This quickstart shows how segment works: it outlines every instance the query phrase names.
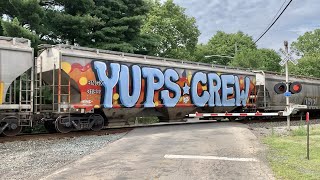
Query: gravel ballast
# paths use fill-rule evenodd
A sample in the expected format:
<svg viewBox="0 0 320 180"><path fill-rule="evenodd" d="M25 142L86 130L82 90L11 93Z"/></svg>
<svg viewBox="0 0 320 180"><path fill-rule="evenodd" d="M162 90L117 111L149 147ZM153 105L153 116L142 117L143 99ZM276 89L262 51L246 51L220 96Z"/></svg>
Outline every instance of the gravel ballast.
<svg viewBox="0 0 320 180"><path fill-rule="evenodd" d="M278 122L265 122L249 123L247 124L254 134L258 137L263 137L268 136L274 134L283 135L287 135L291 132L287 130L287 122L285 121L280 121ZM306 124L305 120L301 120L303 121L291 121L290 124L291 129L295 129L300 127L301 126L306 126ZM318 119L314 119L316 120L310 120L310 127L313 127L320 126L320 120Z"/></svg>
<svg viewBox="0 0 320 180"><path fill-rule="evenodd" d="M118 134L114 134L98 136L85 136L69 138L48 140L40 140L18 141L2 143L0 145L0 179L38 179L57 169L70 163L101 148L109 143L114 142L122 137L127 133L120 133Z"/></svg>

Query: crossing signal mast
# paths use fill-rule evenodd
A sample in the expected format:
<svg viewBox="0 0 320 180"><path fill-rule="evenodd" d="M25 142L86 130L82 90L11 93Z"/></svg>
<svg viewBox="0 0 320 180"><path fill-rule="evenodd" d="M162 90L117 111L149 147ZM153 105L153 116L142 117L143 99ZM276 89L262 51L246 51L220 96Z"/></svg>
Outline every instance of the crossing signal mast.
<svg viewBox="0 0 320 180"><path fill-rule="evenodd" d="M289 98L291 95L292 94L299 93L302 89L302 85L298 82L289 82L288 63L288 61L292 62L295 66L296 65L298 64L298 60L294 59L291 55L295 52L294 51L288 52L288 41L284 41L285 50L281 49L280 48L280 52L285 56L279 63L282 67L283 66L285 65L286 81L285 83L279 83L275 85L274 89L276 93L280 94L284 93L284 96L286 96L286 106L288 110L290 106L289 102ZM287 127L289 131L290 129L290 115L288 115L287 118Z"/></svg>

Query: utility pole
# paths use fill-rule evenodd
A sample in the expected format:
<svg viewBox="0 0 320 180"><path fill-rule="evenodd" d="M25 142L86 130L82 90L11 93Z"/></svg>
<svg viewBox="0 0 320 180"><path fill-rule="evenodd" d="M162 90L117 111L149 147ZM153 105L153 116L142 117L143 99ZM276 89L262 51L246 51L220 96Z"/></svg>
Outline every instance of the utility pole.
<svg viewBox="0 0 320 180"><path fill-rule="evenodd" d="M286 61L285 66L286 79L287 93L289 90L289 81L288 66L288 61ZM290 130L290 115L288 115L287 118L287 129ZM285 51L288 55L288 41L284 41ZM289 96L286 96L286 107L288 111L289 108Z"/></svg>

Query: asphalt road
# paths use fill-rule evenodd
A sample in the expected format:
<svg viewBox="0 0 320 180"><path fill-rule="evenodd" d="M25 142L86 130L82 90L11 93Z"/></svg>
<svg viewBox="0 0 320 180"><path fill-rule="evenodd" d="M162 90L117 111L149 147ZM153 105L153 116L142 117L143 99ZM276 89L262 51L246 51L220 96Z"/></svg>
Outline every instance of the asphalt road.
<svg viewBox="0 0 320 180"><path fill-rule="evenodd" d="M42 179L91 179L169 179L230 179L274 179L270 169L267 164L264 156L265 150L258 140L245 125L237 123L208 123L204 124L198 124L167 126L135 129L119 140L107 145L102 149L54 172Z"/></svg>

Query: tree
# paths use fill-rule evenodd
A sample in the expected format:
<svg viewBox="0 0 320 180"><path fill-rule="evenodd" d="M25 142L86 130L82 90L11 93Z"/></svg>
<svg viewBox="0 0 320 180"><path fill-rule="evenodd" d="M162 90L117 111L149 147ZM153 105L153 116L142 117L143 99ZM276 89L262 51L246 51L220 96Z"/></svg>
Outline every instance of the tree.
<svg viewBox="0 0 320 180"><path fill-rule="evenodd" d="M303 35L298 37L297 41L296 41L291 44L292 48L297 50L299 53L299 55L305 55L309 54L316 53L320 52L320 29L316 29L316 30L309 32L307 32Z"/></svg>
<svg viewBox="0 0 320 180"><path fill-rule="evenodd" d="M243 50L237 53L235 57L230 63L230 65L238 67L242 67L247 68L261 70L279 72L281 69L279 62L281 61L281 57L273 50L269 49L243 49Z"/></svg>
<svg viewBox="0 0 320 180"><path fill-rule="evenodd" d="M193 53L195 49L200 33L196 25L195 19L185 15L185 9L173 3L173 0L168 0L162 4L158 1L154 2L151 11L147 14L147 18L142 28L142 34L152 36L156 40L157 44L153 47L148 49L148 54L153 55L172 58L189 59Z"/></svg>
<svg viewBox="0 0 320 180"><path fill-rule="evenodd" d="M53 33L49 35L51 39L62 40L63 43L68 41L72 44L77 44L90 47L127 52L134 52L140 48L141 44L147 44L143 36L140 36L140 28L142 24L149 7L144 0L76 0L72 1L66 0L56 0L49 6L53 7L48 11L47 21L49 26ZM57 6L62 6L62 10L55 8Z"/></svg>
<svg viewBox="0 0 320 180"><path fill-rule="evenodd" d="M206 58L205 56L214 54L214 52L210 49L209 48L207 44L198 44L196 47L196 48L191 58L191 60L199 62L210 63L214 64L217 62L212 62L212 58Z"/></svg>
<svg viewBox="0 0 320 180"><path fill-rule="evenodd" d="M310 32L306 32L305 34L298 37L297 41L293 42L291 45L292 49L293 49L297 50L297 54L302 57L299 60L299 64L296 66L291 65L289 66L290 72L294 73L295 74L309 76L320 77L319 68L320 68L319 64L320 54L320 29L316 29L316 30Z"/></svg>
<svg viewBox="0 0 320 180"><path fill-rule="evenodd" d="M3 34L2 21L0 19L0 36L1 36L5 35Z"/></svg>
<svg viewBox="0 0 320 180"><path fill-rule="evenodd" d="M291 64L289 65L290 73L293 73L297 75L311 76L320 78L320 70L319 72L320 66L319 60L320 58L320 54L319 52L317 53L309 54L304 56L300 59L299 60L299 64L296 66Z"/></svg>
<svg viewBox="0 0 320 180"><path fill-rule="evenodd" d="M210 53L205 55L218 55L234 57L237 53L242 51L243 50L252 49L256 49L256 46L252 38L242 32L232 33L229 34L222 31L218 31L209 41L207 44L207 52L211 52ZM232 58L224 57L212 56L214 57L207 58L205 61L215 62L216 64L227 65L231 62Z"/></svg>
<svg viewBox="0 0 320 180"><path fill-rule="evenodd" d="M40 6L38 0L11 0L9 1L1 1L0 4L0 11L1 15L5 15L7 19L12 20L13 18L17 18L22 26L27 26L29 29L34 30L38 30L42 28L41 25L41 17L43 17L44 13L44 9Z"/></svg>
<svg viewBox="0 0 320 180"><path fill-rule="evenodd" d="M39 4L38 0L12 0L8 1L0 1L0 16L4 17L1 23L0 34L7 36L22 37L30 39L34 43L34 47L38 45L39 39L36 34L41 34L44 30L44 26L42 26L41 21L44 14L44 10Z"/></svg>
<svg viewBox="0 0 320 180"><path fill-rule="evenodd" d="M94 27L95 31L92 34L91 41L95 42L94 45L100 48L116 50L128 52L134 52L135 50L139 50L141 44L146 44L146 42L143 42L145 37L140 36L140 30L144 20L145 16L149 9L149 7L144 0L112 0L114 1L106 0L95 0L96 7L92 14L96 17L100 18L104 23Z"/></svg>
<svg viewBox="0 0 320 180"><path fill-rule="evenodd" d="M29 39L35 45L37 45L39 43L39 39L37 35L33 33L29 30L21 26L21 25L18 19L16 18L14 18L12 22L10 22L2 21L1 24L3 31L3 35L13 37L23 37Z"/></svg>
<svg viewBox="0 0 320 180"><path fill-rule="evenodd" d="M78 44L82 46L88 44L92 45L93 43L90 38L90 34L92 34L92 29L99 24L104 24L98 18L90 16L89 14L82 14L72 15L65 12L61 12L54 10L48 10L46 14L46 23L45 21L46 26L50 31L47 36L51 43L69 43L73 45Z"/></svg>
<svg viewBox="0 0 320 180"><path fill-rule="evenodd" d="M62 12L52 8L50 17L55 17L53 18L48 18L54 32L51 36L54 39L60 39L67 40L72 44L76 43L83 46L127 52L132 52L139 51L141 47L148 43L146 42L147 36L140 36L140 29L146 14L150 7L143 0L91 0L87 1L83 0L70 1L66 0L58 0L54 1L64 8ZM56 6L57 4L52 5Z"/></svg>
<svg viewBox="0 0 320 180"><path fill-rule="evenodd" d="M12 22L13 18L17 18L20 23L20 26L37 35L39 40L49 43L64 43L77 44L83 46L128 52L134 52L145 46L151 46L153 42L148 36L140 35L141 26L149 9L149 5L143 0L54 0L10 0L10 1L0 1L0 12L2 17L5 17L3 21Z"/></svg>

